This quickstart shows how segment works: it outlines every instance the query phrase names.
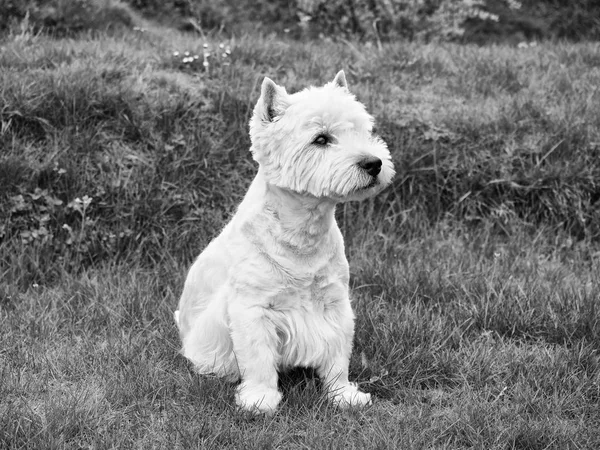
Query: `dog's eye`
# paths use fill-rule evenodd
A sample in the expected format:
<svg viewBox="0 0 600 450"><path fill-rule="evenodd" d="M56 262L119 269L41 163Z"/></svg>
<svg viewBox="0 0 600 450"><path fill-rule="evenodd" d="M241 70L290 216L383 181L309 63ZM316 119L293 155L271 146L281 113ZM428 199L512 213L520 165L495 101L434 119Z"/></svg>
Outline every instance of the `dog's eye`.
<svg viewBox="0 0 600 450"><path fill-rule="evenodd" d="M324 146L328 144L330 141L330 137L324 134L320 134L314 139L313 143L320 146Z"/></svg>

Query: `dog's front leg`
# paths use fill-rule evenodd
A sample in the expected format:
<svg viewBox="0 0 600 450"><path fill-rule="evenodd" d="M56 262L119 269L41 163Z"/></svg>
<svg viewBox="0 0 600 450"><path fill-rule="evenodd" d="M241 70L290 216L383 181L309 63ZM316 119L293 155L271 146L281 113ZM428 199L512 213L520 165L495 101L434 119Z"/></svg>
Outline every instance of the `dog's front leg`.
<svg viewBox="0 0 600 450"><path fill-rule="evenodd" d="M277 384L278 379L277 368L279 358L278 351L278 337L274 324L267 318L267 310L260 305L249 306L242 301L236 300L236 304L229 308L230 323L233 346L242 381L237 389L236 402L239 407L252 412L265 413L273 413L281 400L282 394L278 391Z"/></svg>
<svg viewBox="0 0 600 450"><path fill-rule="evenodd" d="M366 406L371 404L371 398L370 394L362 392L358 389L357 385L348 380L348 370L349 358L344 355L340 355L331 363L316 369L319 376L324 382L328 396L333 403L343 408L348 407L357 407Z"/></svg>
<svg viewBox="0 0 600 450"><path fill-rule="evenodd" d="M348 376L350 359L354 334L354 315L351 309L349 298L344 302L340 302L341 307L336 318L342 331L340 338L341 340L340 345L331 346L329 357L316 368L320 379L323 380L328 396L333 403L341 407L357 407L371 405L371 398L370 394L359 391L357 385L349 381Z"/></svg>
<svg viewBox="0 0 600 450"><path fill-rule="evenodd" d="M349 358L344 355L340 355L331 363L316 369L319 376L324 382L328 396L333 403L343 408L348 407L357 407L366 406L371 404L371 398L370 394L362 392L358 389L357 385L348 380L348 370Z"/></svg>

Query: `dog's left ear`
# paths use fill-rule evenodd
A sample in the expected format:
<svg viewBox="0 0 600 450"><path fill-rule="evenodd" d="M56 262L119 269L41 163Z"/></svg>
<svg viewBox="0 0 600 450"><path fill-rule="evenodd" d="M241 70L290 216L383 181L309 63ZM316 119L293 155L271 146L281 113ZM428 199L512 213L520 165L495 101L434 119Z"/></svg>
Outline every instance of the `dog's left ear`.
<svg viewBox="0 0 600 450"><path fill-rule="evenodd" d="M336 75L332 83L333 83L334 86L340 87L347 91L349 91L344 71L340 70Z"/></svg>

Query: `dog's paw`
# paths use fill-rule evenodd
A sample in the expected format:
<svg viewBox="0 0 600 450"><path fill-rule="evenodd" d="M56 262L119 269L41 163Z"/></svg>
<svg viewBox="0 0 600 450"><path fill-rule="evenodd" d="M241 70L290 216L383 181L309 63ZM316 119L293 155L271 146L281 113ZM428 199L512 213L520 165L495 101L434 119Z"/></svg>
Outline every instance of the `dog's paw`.
<svg viewBox="0 0 600 450"><path fill-rule="evenodd" d="M282 398L282 394L278 390L259 385L250 385L243 382L238 388L236 394L236 404L242 409L251 413L264 414L273 414L275 411Z"/></svg>
<svg viewBox="0 0 600 450"><path fill-rule="evenodd" d="M359 391L357 387L353 383L342 387L338 387L330 392L330 398L335 405L342 408L359 407L363 407L371 405L372 403L370 394Z"/></svg>

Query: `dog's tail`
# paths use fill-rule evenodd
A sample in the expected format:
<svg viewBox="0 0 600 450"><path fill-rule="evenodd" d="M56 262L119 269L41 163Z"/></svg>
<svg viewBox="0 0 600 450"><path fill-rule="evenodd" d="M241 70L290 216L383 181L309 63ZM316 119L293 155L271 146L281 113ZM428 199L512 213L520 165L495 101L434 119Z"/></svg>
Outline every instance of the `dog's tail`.
<svg viewBox="0 0 600 450"><path fill-rule="evenodd" d="M175 311L173 315L175 323L180 331L179 313L178 309L177 311Z"/></svg>

